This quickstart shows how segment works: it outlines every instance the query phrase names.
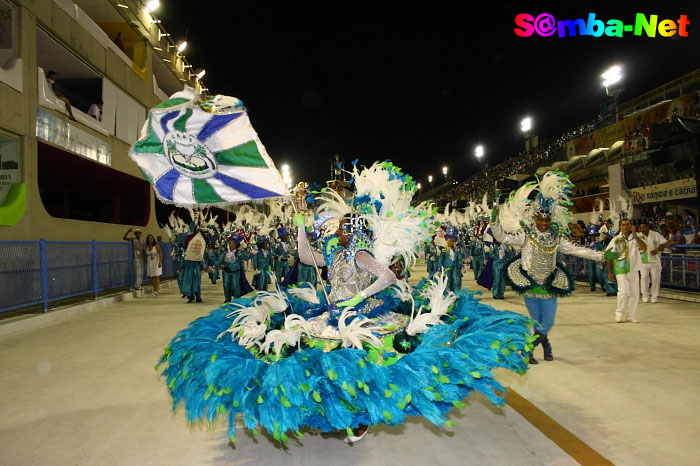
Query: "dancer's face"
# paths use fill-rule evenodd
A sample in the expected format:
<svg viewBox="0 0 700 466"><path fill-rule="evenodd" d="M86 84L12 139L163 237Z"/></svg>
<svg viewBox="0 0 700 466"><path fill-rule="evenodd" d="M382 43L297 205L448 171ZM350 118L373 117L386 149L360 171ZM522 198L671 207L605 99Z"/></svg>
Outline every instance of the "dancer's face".
<svg viewBox="0 0 700 466"><path fill-rule="evenodd" d="M542 213L538 213L537 217L535 221L536 227L540 232L545 232L549 230L551 223L551 219L549 215Z"/></svg>
<svg viewBox="0 0 700 466"><path fill-rule="evenodd" d="M336 230L336 235L339 240L339 244L343 247L347 247L350 239L350 235L348 230L350 226L350 221L347 219L343 219L340 223L337 232Z"/></svg>

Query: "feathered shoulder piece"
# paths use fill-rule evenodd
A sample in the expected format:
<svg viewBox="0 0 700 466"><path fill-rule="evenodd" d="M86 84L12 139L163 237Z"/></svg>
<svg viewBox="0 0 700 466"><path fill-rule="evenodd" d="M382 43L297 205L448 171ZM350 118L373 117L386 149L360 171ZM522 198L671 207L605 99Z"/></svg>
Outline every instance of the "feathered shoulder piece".
<svg viewBox="0 0 700 466"><path fill-rule="evenodd" d="M530 198L531 193L536 189L537 183L530 181L511 193L509 198L499 210L499 219L501 226L506 233L516 233L523 230L523 222L527 228L530 224L525 219L530 219L534 216L532 202Z"/></svg>

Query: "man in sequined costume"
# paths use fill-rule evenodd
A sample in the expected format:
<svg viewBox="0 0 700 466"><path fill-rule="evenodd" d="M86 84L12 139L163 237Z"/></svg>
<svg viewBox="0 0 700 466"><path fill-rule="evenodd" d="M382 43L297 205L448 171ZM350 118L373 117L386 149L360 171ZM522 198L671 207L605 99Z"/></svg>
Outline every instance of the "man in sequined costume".
<svg viewBox="0 0 700 466"><path fill-rule="evenodd" d="M566 239L560 232L566 223L561 222L553 224L552 219L557 208L560 213L566 209L564 199L572 186L564 174L550 172L545 175L560 178L553 183L548 178L547 183L561 185L560 197L556 199L545 197L541 191L528 210L534 214L534 229L524 224L518 234L507 234L502 228L497 209L492 210L492 233L499 242L521 249L521 254L509 262L506 268L506 281L517 292L524 295L525 303L531 317L536 321L534 332L536 337L532 349L541 343L546 362L553 360L552 348L547 336L554 324L557 306L557 298L566 296L574 290L574 284L570 273L557 258L557 254L567 254L599 262L604 260L603 252L575 245ZM529 357L531 365L538 363L531 353Z"/></svg>

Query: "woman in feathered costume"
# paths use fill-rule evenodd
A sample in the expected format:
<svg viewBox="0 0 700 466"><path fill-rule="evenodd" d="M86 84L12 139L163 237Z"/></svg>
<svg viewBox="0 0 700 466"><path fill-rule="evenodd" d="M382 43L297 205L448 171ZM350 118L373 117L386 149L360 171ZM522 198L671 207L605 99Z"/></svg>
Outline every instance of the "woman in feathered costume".
<svg viewBox="0 0 700 466"><path fill-rule="evenodd" d="M437 425L452 426L445 416L476 388L496 403L503 403L502 388L494 379L491 370L500 366L523 374L528 364L519 354L532 349L527 317L482 305L465 289L458 295L446 291L447 277L438 274L433 282L425 281L412 288L387 267L398 262L408 269L414 264L419 246L434 234L436 224L429 206L411 207L410 202L416 190L415 182L387 161L360 171L353 169L355 195L349 206L334 190L323 193L317 217L329 216L320 253L309 249L302 219L298 219L300 259L328 266L331 288L328 297L307 286L282 289L274 282L275 292L260 292L252 298L240 298L191 323L172 340L161 360L175 406L184 401L188 421L228 417L230 438L235 441L235 418L240 413L247 428L256 433L260 424L278 440L286 443L289 432L301 437L301 427L320 428L323 432L346 430L348 443L360 439L368 426L380 423L399 426L409 415L423 416Z"/></svg>
<svg viewBox="0 0 700 466"><path fill-rule="evenodd" d="M573 186L566 175L559 172L549 171L537 182L527 183L514 192L500 210L493 208L492 213L492 231L497 241L522 249L521 253L506 265L506 281L517 292L525 296L525 303L532 318L536 321L534 346L542 344L545 361L554 360L548 335L554 323L558 297L565 297L573 291L574 285L570 272L557 259L557 253L572 255L599 262L604 260L602 252L574 245L565 238L569 216L570 194ZM530 354L530 364L537 364L537 360Z"/></svg>

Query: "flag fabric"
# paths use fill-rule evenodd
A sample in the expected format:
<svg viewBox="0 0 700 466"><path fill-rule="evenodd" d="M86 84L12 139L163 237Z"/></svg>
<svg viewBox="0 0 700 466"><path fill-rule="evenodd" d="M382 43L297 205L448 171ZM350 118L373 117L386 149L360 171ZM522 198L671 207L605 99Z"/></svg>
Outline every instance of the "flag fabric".
<svg viewBox="0 0 700 466"><path fill-rule="evenodd" d="M169 99L150 110L139 139L130 149L129 156L139 167L145 178L152 184L159 199L164 202L182 207L196 207L219 206L289 196L288 191L280 174L252 126L245 109L239 99L225 96L216 96L202 103L192 88L186 86L183 91L173 94Z"/></svg>

